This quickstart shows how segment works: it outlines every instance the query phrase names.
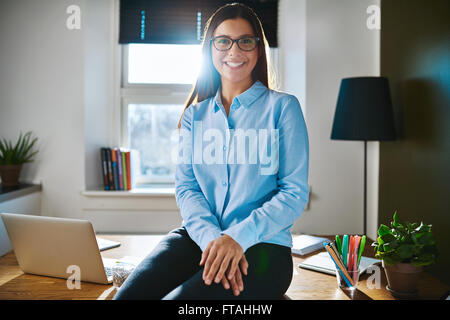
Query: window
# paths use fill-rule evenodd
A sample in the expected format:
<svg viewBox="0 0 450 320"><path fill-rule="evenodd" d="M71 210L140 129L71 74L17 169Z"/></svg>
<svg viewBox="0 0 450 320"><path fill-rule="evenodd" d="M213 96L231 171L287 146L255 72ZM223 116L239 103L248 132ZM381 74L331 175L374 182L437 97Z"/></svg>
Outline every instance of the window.
<svg viewBox="0 0 450 320"><path fill-rule="evenodd" d="M201 49L200 45L147 44L146 44L128 44L128 77L127 82L135 84L139 83L146 84L171 84L193 84L200 68L201 58Z"/></svg>
<svg viewBox="0 0 450 320"><path fill-rule="evenodd" d="M178 141L177 125L186 101L196 79L201 63L201 45L149 44L123 44L122 49L121 123L121 146L139 150L141 175L137 179L137 184L141 187L151 184L160 183L174 183L176 153ZM271 48L266 52L269 58L276 63L276 48Z"/></svg>
<svg viewBox="0 0 450 320"><path fill-rule="evenodd" d="M173 151L176 146L177 141L173 133L184 106L179 104L128 104L127 113L128 119L127 124L128 130L127 141L130 148L139 150L141 162L141 174L145 177L148 182L173 182L173 176L175 172L175 166L174 159L172 159Z"/></svg>
<svg viewBox="0 0 450 320"><path fill-rule="evenodd" d="M176 128L187 98L200 69L201 59L201 45L147 44L129 44L122 46L122 77L121 100L122 114L121 118L122 130L122 147L139 150L141 176L136 180L139 186L156 183L174 183L175 165L175 158L178 139Z"/></svg>

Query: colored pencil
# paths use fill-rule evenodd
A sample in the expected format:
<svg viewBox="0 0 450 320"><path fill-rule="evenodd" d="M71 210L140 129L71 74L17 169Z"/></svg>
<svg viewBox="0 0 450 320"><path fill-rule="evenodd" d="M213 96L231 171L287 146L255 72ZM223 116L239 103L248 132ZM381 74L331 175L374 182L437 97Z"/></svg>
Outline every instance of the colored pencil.
<svg viewBox="0 0 450 320"><path fill-rule="evenodd" d="M354 236L350 236L349 246L348 253L347 270L350 272L352 269L353 260L354 244Z"/></svg>
<svg viewBox="0 0 450 320"><path fill-rule="evenodd" d="M360 242L361 237L357 235L355 237L355 245L353 257L353 269L354 273L353 274L353 279L355 283L356 281L356 280L358 269L357 261L358 253Z"/></svg>
<svg viewBox="0 0 450 320"><path fill-rule="evenodd" d="M329 244L332 249L333 249L335 253L342 265L343 265L343 262L339 253L338 252L336 245L332 242L329 243Z"/></svg>
<svg viewBox="0 0 450 320"><path fill-rule="evenodd" d="M344 235L343 237L342 254L342 259L344 263L345 268L347 268L347 261L348 243L348 235Z"/></svg>
<svg viewBox="0 0 450 320"><path fill-rule="evenodd" d="M362 255L362 251L363 252L366 240L366 236L364 234L361 239L360 244L358 256L357 263L358 268L359 268L360 260Z"/></svg>
<svg viewBox="0 0 450 320"><path fill-rule="evenodd" d="M333 250L334 249L329 248L331 247L325 243L324 244L325 248L330 255L333 261L336 265L336 266L343 276L343 278L346 282L348 286L353 286L353 281L346 269L341 263L338 258L335 254Z"/></svg>
<svg viewBox="0 0 450 320"><path fill-rule="evenodd" d="M336 235L336 246L340 255L342 255L342 245L339 235Z"/></svg>

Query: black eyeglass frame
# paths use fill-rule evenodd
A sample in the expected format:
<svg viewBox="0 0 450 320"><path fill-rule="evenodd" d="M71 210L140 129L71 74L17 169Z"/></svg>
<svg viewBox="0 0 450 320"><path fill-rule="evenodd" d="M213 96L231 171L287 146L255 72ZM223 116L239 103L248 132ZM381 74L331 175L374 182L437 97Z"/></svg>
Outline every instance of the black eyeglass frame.
<svg viewBox="0 0 450 320"><path fill-rule="evenodd" d="M237 39L233 40L233 39L227 36L218 36L210 39L210 42L212 42L215 49L222 52L230 50L234 44L235 43L236 43L239 49L247 52L252 51L256 48L258 43L260 40L260 38L255 36L247 36ZM229 48L224 50L221 50L216 47L214 40L218 38L225 38L231 40L231 44ZM255 47L249 50L242 49L239 44L239 40L245 39L249 39L247 38L255 39L256 43Z"/></svg>

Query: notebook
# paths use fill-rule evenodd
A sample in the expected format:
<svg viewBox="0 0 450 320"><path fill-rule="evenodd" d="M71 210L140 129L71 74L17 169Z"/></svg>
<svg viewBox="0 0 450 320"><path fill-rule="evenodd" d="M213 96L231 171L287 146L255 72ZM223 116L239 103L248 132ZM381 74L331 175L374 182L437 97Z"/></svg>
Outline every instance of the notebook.
<svg viewBox="0 0 450 320"><path fill-rule="evenodd" d="M328 242L329 240L330 239L315 236L305 235L299 235L297 236L293 236L293 242L292 253L300 255L305 255L315 251L323 249L323 243L324 241Z"/></svg>
<svg viewBox="0 0 450 320"><path fill-rule="evenodd" d="M322 252L306 259L301 263L300 262L298 266L305 269L308 269L330 274L335 275L336 269L335 265L328 253L329 252ZM359 264L360 270L360 275L364 273L370 266L381 263L381 260L367 257L361 256L360 265Z"/></svg>
<svg viewBox="0 0 450 320"><path fill-rule="evenodd" d="M97 237L96 236L97 243L100 251L102 251L120 246L120 242L112 241L105 239Z"/></svg>

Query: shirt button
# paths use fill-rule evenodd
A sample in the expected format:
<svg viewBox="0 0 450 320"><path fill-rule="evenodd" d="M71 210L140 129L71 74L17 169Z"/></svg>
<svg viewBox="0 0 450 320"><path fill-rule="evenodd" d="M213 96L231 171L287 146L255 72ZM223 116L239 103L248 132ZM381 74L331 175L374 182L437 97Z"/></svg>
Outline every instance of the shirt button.
<svg viewBox="0 0 450 320"><path fill-rule="evenodd" d="M233 129L233 126L231 125L229 125L229 129Z"/></svg>
<svg viewBox="0 0 450 320"><path fill-rule="evenodd" d="M223 146L223 150L225 151L226 150L226 146Z"/></svg>
<svg viewBox="0 0 450 320"><path fill-rule="evenodd" d="M225 186L228 184L224 181L222 181L222 185Z"/></svg>

